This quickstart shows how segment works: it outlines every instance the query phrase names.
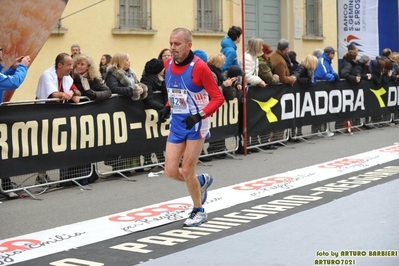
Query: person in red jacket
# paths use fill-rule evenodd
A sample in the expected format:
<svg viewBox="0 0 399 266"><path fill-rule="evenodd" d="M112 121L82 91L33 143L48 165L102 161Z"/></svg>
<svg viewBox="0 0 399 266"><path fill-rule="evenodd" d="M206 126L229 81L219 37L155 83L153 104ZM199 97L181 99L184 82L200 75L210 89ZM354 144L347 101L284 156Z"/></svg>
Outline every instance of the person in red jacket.
<svg viewBox="0 0 399 266"><path fill-rule="evenodd" d="M209 68L206 63L196 56L191 50L193 43L191 32L187 29L183 28L175 28L170 35L170 49L173 57L165 61L165 79L168 92L168 102L164 109L159 112L159 120L162 121L171 113L170 130L166 146L165 174L172 179L186 183L188 190L193 202L193 209L188 219L184 222L184 226L198 226L207 221L207 214L202 206L205 202L207 197L207 190L213 181L213 177L208 174L202 174L196 175L196 165L205 141L210 135L210 121L209 117L224 103L224 98L215 81ZM182 157L182 164L180 169L179 166Z"/></svg>

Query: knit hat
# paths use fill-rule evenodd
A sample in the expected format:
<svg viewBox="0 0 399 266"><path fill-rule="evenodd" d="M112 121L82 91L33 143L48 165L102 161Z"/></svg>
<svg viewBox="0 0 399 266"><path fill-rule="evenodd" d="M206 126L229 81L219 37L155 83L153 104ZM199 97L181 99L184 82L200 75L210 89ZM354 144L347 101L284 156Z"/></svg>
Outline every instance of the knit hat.
<svg viewBox="0 0 399 266"><path fill-rule="evenodd" d="M155 75L159 73L164 69L164 65L162 60L154 58L153 58L145 64L145 72L151 74L155 74Z"/></svg>
<svg viewBox="0 0 399 266"><path fill-rule="evenodd" d="M193 51L194 55L195 55L201 59L205 62L207 62L208 58L208 57L205 51L198 49Z"/></svg>
<svg viewBox="0 0 399 266"><path fill-rule="evenodd" d="M232 65L227 71L227 77L229 78L241 76L245 76L245 74L240 67L236 65Z"/></svg>
<svg viewBox="0 0 399 266"><path fill-rule="evenodd" d="M336 51L333 47L329 46L328 46L324 49L324 53L327 54L335 53Z"/></svg>
<svg viewBox="0 0 399 266"><path fill-rule="evenodd" d="M362 55L358 60L358 62L363 64L367 63L370 59L369 56L366 55Z"/></svg>
<svg viewBox="0 0 399 266"><path fill-rule="evenodd" d="M263 44L262 47L262 52L265 54L270 54L274 51L273 50L268 44Z"/></svg>

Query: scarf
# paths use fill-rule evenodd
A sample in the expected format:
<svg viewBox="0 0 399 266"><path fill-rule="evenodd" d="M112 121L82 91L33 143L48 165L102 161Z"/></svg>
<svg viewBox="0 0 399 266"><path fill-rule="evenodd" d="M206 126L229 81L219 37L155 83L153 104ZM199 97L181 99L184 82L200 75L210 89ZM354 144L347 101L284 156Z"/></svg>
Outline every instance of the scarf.
<svg viewBox="0 0 399 266"><path fill-rule="evenodd" d="M221 69L216 67L216 66L209 64L208 65L212 72L216 75L217 79L217 83L219 87L220 86L223 84L224 79L222 75Z"/></svg>
<svg viewBox="0 0 399 266"><path fill-rule="evenodd" d="M130 69L127 69L125 72L125 74L127 77L130 83L130 87L131 86L134 84L138 83L136 78L135 75L134 76Z"/></svg>
<svg viewBox="0 0 399 266"><path fill-rule="evenodd" d="M87 78L88 74L87 72L82 75L78 75L80 76L82 86L86 92L87 91L90 90L90 85L88 80Z"/></svg>

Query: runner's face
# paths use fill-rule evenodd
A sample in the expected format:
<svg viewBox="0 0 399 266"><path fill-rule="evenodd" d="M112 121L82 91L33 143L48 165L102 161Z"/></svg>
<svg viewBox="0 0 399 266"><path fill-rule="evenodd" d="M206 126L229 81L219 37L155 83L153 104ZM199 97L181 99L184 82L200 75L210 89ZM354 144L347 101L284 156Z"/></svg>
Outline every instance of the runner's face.
<svg viewBox="0 0 399 266"><path fill-rule="evenodd" d="M172 56L173 59L179 62L182 62L188 55L192 46L192 42L187 42L184 37L184 33L182 31L178 31L171 34L170 39L170 48Z"/></svg>

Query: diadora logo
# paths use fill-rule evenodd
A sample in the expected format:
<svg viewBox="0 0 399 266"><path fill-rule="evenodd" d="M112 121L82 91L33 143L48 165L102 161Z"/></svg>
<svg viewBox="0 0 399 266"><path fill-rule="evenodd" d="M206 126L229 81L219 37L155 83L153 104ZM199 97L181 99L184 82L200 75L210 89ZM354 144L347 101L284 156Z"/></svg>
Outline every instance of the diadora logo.
<svg viewBox="0 0 399 266"><path fill-rule="evenodd" d="M388 92L382 87L379 89L370 89L370 91L374 94L378 101L380 108L390 107L397 106L399 105L399 87L391 86L389 87L388 88ZM386 94L388 93L386 103L382 97L382 96Z"/></svg>
<svg viewBox="0 0 399 266"><path fill-rule="evenodd" d="M381 109L382 108L386 107L386 106L382 98L383 95L386 94L386 90L382 87L381 88L377 90L371 89L370 88L371 92L373 92L377 99L379 103Z"/></svg>
<svg viewBox="0 0 399 266"><path fill-rule="evenodd" d="M272 97L268 101L264 102L263 102L253 99L251 100L255 101L266 114L266 117L270 123L278 122L278 119L276 115L272 112L272 108L280 102L276 99Z"/></svg>
<svg viewBox="0 0 399 266"><path fill-rule="evenodd" d="M279 100L272 97L266 101L260 101L252 98L251 100L257 103L261 110L266 113L266 118L270 124L275 122L304 117L307 115L313 116L322 116L328 114L333 114L359 111L366 110L365 89L351 90L353 89L334 89L329 91L324 91L306 92L302 95L299 93L284 93ZM380 89L376 89L368 88L375 96L379 104L380 108L383 108L399 106L399 86L391 86L386 89L382 87Z"/></svg>
<svg viewBox="0 0 399 266"><path fill-rule="evenodd" d="M356 45L357 48L358 46L358 51L360 52L364 52L361 47L363 46L360 44L360 38L356 37L358 36L353 35L349 35L343 40L346 42L346 46L347 48L352 44Z"/></svg>
<svg viewBox="0 0 399 266"><path fill-rule="evenodd" d="M253 99L266 114L266 118L270 124L275 122L303 117L306 115L317 116L325 115L329 113L334 114L341 112L351 112L359 110L365 110L365 101L363 89L355 90L345 90L335 89L337 90L325 91L318 91L313 93L307 92L302 96L298 93L286 93L278 100L272 97L268 100L264 102ZM280 110L276 110L277 106L281 108Z"/></svg>

